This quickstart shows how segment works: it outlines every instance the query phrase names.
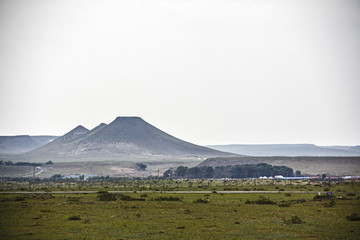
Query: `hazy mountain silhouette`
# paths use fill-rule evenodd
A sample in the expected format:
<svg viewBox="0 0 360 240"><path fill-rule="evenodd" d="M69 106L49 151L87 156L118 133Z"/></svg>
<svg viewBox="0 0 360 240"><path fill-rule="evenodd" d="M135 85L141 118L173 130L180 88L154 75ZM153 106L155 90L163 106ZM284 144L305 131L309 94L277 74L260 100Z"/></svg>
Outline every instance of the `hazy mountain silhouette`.
<svg viewBox="0 0 360 240"><path fill-rule="evenodd" d="M234 144L230 145L215 145L207 146L220 151L224 151L233 153L246 155L253 156L360 156L360 146L330 146L322 147L311 144L252 144Z"/></svg>
<svg viewBox="0 0 360 240"><path fill-rule="evenodd" d="M103 123L90 131L82 126L78 126L66 134L43 146L30 152L23 154L23 157L29 159L41 159L72 158L76 159L83 158L93 158L99 159L130 156L143 157L167 157L171 156L180 157L190 157L199 156L203 157L214 156L229 156L230 154L197 145L181 140L170 135L151 125L139 117L117 117L114 121L107 125Z"/></svg>
<svg viewBox="0 0 360 240"><path fill-rule="evenodd" d="M0 153L3 154L16 154L26 152L32 150L41 146L57 138L57 136L35 136L23 135L20 135L16 136L0 136Z"/></svg>

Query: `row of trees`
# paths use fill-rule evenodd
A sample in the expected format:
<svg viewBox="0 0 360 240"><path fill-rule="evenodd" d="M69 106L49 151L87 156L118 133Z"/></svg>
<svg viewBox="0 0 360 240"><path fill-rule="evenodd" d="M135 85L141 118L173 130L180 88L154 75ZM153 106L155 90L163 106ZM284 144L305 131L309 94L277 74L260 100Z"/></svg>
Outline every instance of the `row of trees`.
<svg viewBox="0 0 360 240"><path fill-rule="evenodd" d="M8 161L4 162L1 160L0 161L0 165L17 166L39 166L43 165L42 163L38 163L24 162L19 162L13 163L12 161ZM51 161L49 161L45 163L46 165L51 164L53 164L53 162Z"/></svg>
<svg viewBox="0 0 360 240"><path fill-rule="evenodd" d="M221 166L213 168L208 166L188 168L189 167L180 166L175 169L171 168L165 172L163 176L166 178L253 178L263 176L271 176L280 175L288 177L294 176L293 169L285 166L274 166L264 163L257 164L250 164L230 166Z"/></svg>

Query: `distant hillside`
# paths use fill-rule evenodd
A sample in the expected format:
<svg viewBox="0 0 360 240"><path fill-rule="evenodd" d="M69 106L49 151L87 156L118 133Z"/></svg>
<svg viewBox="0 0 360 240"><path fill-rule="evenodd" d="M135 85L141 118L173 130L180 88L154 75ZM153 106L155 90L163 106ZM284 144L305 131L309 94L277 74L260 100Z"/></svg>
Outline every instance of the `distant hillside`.
<svg viewBox="0 0 360 240"><path fill-rule="evenodd" d="M119 177L125 177L140 176L145 177L149 175L149 172L147 171L140 170L138 166L134 163L126 161L102 161L100 162L95 161L91 162L60 162L49 165L45 164L36 169L35 176L41 178L49 178L56 174L66 175L65 176L76 174L83 175L91 175ZM31 166L14 166L0 165L0 177L32 177L35 169Z"/></svg>
<svg viewBox="0 0 360 240"><path fill-rule="evenodd" d="M0 136L0 154L17 154L27 152L46 144L57 138L57 136L34 136L24 135L21 135L17 136Z"/></svg>
<svg viewBox="0 0 360 240"><path fill-rule="evenodd" d="M208 147L221 151L224 151L239 154L253 156L360 156L360 146L330 146L322 147L311 144L265 144L261 145L241 144L233 144L231 145L209 145Z"/></svg>
<svg viewBox="0 0 360 240"><path fill-rule="evenodd" d="M102 124L90 131L82 126L78 126L66 134L43 146L30 152L22 154L21 159L51 160L62 159L70 159L74 160L85 159L111 159L121 157L162 158L163 157L198 157L221 156L229 156L234 154L227 153L196 145L176 138L166 133L151 125L139 117L118 117L108 125Z"/></svg>
<svg viewBox="0 0 360 240"><path fill-rule="evenodd" d="M221 166L227 166L247 164L251 164L266 163L271 165L282 166L286 166L292 168L294 171L299 170L304 174L320 174L324 173L326 174L342 176L347 175L360 175L360 157L292 157L253 157L243 156L241 157L224 157L210 158L202 162L198 165L199 167L206 166L216 167Z"/></svg>

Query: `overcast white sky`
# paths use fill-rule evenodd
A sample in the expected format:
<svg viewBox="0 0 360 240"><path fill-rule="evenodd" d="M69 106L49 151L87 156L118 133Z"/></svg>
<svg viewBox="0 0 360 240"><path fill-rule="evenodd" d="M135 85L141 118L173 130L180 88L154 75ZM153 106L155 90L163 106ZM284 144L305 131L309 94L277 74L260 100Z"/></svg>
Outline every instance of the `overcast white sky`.
<svg viewBox="0 0 360 240"><path fill-rule="evenodd" d="M41 134L62 135L80 124L90 129L102 122L109 123L118 116L139 116L148 122L176 137L198 144L263 143L312 143L320 145L360 145L360 1L356 0L185 0L121 0L117 1L101 0L64 0L60 1L22 0L0 0L0 135Z"/></svg>

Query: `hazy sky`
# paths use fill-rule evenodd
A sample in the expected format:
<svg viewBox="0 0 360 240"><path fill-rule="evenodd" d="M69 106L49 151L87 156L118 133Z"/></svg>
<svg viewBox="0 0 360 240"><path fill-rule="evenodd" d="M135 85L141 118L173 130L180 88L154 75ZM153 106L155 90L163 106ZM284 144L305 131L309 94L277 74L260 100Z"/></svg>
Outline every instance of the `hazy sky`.
<svg viewBox="0 0 360 240"><path fill-rule="evenodd" d="M100 1L0 0L0 135L41 134L62 135L80 124L90 129L102 122L109 123L118 116L139 116L150 123L174 136L198 144L259 143L312 143L320 145L360 145L360 1L356 0L181 0L137 0Z"/></svg>

